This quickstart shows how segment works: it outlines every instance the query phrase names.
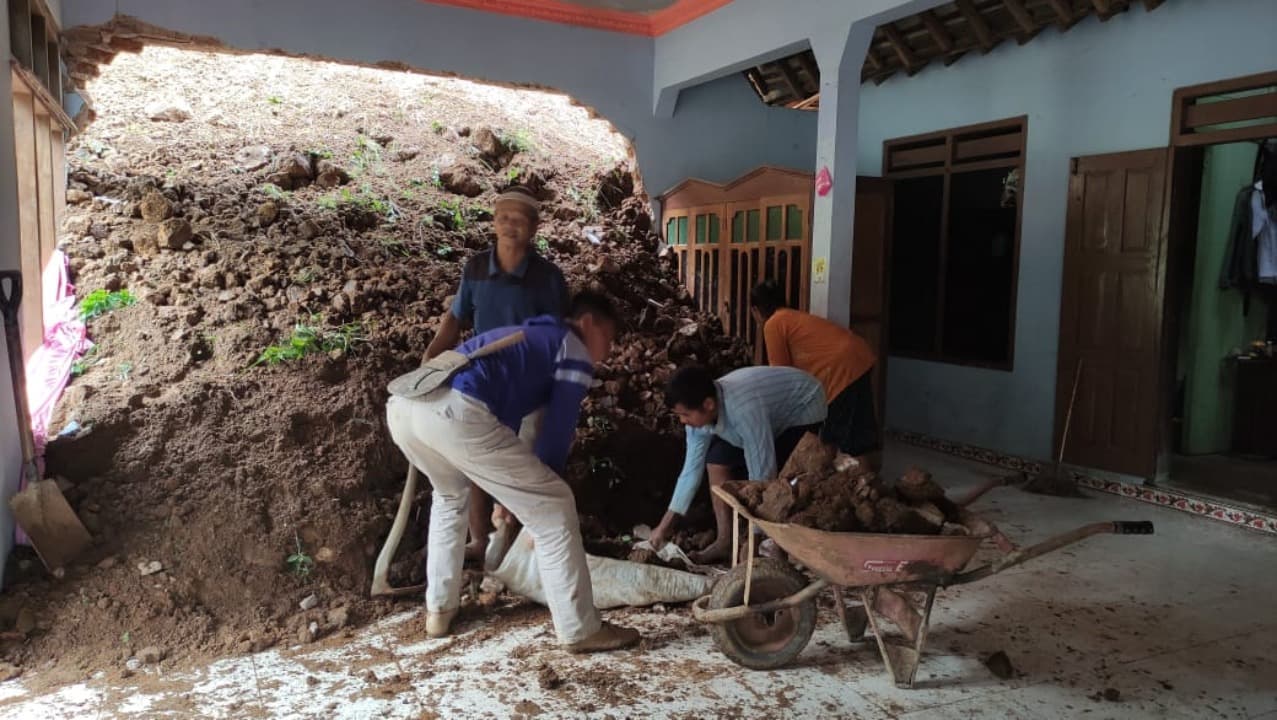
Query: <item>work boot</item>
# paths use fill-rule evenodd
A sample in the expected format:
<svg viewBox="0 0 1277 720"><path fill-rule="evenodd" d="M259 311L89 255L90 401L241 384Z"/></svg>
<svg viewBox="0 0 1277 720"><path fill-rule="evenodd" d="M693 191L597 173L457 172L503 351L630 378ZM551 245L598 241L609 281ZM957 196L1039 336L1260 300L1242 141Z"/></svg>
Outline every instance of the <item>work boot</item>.
<svg viewBox="0 0 1277 720"><path fill-rule="evenodd" d="M458 612L457 608L449 611L434 612L428 611L426 621L426 633L429 638L441 638L447 636L450 631L450 627Z"/></svg>
<svg viewBox="0 0 1277 720"><path fill-rule="evenodd" d="M637 644L641 637L637 630L609 623L604 621L599 630L587 638L567 646L568 651L577 654L621 649Z"/></svg>

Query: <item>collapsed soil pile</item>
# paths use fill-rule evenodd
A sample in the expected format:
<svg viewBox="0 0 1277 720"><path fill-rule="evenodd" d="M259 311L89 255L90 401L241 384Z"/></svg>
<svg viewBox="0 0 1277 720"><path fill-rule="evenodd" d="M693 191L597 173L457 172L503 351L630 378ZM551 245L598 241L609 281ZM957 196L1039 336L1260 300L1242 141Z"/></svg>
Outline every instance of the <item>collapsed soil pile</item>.
<svg viewBox="0 0 1277 720"><path fill-rule="evenodd" d="M766 482L729 483L727 488L755 517L772 522L794 524L826 531L919 534L969 534L960 507L946 497L944 489L923 470L911 467L894 485L886 483L875 473L821 443L815 435L808 434L802 441L778 477Z"/></svg>
<svg viewBox="0 0 1277 720"><path fill-rule="evenodd" d="M573 289L601 288L618 300L627 324L585 407L569 475L589 534L617 534L661 516L681 460L681 441L659 391L679 362L697 361L723 371L747 362L742 348L722 336L714 320L697 314L659 248L641 186L615 149L622 144L561 97L514 93L465 83L279 58L225 57L158 49L118 58L93 89L101 119L70 143L68 203L62 235L78 294L126 291L136 301L88 321L95 350L79 363L52 427L81 426L48 446L46 474L59 477L97 546L63 581L49 580L30 559L10 565L16 572L0 605L0 622L28 624L26 641L5 647L5 659L23 666L56 661L71 674L122 664L145 648L176 659L313 640L390 611L390 602L365 600L373 559L390 525L407 467L383 425L386 383L416 365L450 300L466 257L489 245L492 198L511 183L529 186L544 203L538 249L562 267ZM422 490L392 578L397 584L420 580L428 491Z"/></svg>

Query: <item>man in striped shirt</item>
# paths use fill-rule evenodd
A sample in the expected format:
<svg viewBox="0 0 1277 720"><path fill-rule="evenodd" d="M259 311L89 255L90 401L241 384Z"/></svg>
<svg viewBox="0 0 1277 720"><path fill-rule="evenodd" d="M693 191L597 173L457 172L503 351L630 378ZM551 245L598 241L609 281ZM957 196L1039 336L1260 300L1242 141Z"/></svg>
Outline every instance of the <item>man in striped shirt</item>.
<svg viewBox="0 0 1277 720"><path fill-rule="evenodd" d="M424 472L433 487L427 548L426 631L430 637L446 636L459 607L470 485L477 485L514 514L532 536L546 598L559 640L573 653L615 649L637 643L637 631L602 622L593 601L591 581L572 492L562 477L583 401L591 385L595 364L608 357L618 323L617 313L608 298L588 291L573 299L568 322L545 315L519 325L485 332L458 347L464 355L516 333L522 333L522 341L475 359L444 386L419 398L390 397L387 408L389 429L394 440L410 461ZM532 448L516 434L523 418L540 406L546 408L542 427Z"/></svg>
<svg viewBox="0 0 1277 720"><path fill-rule="evenodd" d="M715 381L706 368L685 367L671 378L666 391L666 403L686 427L686 458L667 512L651 537L652 546L659 548L668 538L677 519L688 512L704 473L708 472L711 488L732 480L767 480L775 477L806 432L818 432L827 412L821 384L808 373L789 367L746 367L727 374ZM708 547L691 557L700 564L726 559L731 545L731 510L724 502L712 497L718 536Z"/></svg>

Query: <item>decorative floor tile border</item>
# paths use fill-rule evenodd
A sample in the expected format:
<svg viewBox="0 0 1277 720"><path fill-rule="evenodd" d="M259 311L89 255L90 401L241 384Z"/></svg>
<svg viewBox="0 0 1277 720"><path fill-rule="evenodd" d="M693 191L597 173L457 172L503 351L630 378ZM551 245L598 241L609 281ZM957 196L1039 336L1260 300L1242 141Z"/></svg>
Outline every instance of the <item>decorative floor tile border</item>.
<svg viewBox="0 0 1277 720"><path fill-rule="evenodd" d="M1242 508L1223 502L1165 488L1155 487L1096 477L1085 473L1073 472L1080 486L1124 497L1243 527L1251 530L1277 535L1277 513L1264 513L1248 508ZM887 430L887 436L901 442L1009 470L1032 474L1041 471L1042 463L1016 456L962 443L947 441L908 431Z"/></svg>

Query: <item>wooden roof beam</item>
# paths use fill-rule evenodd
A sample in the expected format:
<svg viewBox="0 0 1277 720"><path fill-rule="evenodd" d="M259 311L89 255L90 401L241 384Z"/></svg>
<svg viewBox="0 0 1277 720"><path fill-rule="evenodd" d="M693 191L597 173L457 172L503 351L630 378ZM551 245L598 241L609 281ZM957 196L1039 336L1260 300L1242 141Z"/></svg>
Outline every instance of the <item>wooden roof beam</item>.
<svg viewBox="0 0 1277 720"><path fill-rule="evenodd" d="M814 56L809 51L799 54L797 57L800 63L811 79L813 84L818 88L820 84L820 72L814 60Z"/></svg>
<svg viewBox="0 0 1277 720"><path fill-rule="evenodd" d="M912 75L924 65L913 52L900 32L892 24L888 23L879 28L895 51L907 73Z"/></svg>
<svg viewBox="0 0 1277 720"><path fill-rule="evenodd" d="M1050 6L1058 19L1058 25L1062 31L1069 29L1076 22L1070 2L1067 0L1046 0Z"/></svg>
<svg viewBox="0 0 1277 720"><path fill-rule="evenodd" d="M794 101L800 101L806 98L807 94L803 90L799 79L790 66L788 62L789 58L784 58L776 62L777 66L786 85L790 91Z"/></svg>
<svg viewBox="0 0 1277 720"><path fill-rule="evenodd" d="M985 53L991 51L996 44L988 23L976 8L971 0L955 0L955 4L977 39L980 46Z"/></svg>
<svg viewBox="0 0 1277 720"><path fill-rule="evenodd" d="M954 47L954 40L932 10L922 11L920 15L921 20L926 29L941 51L946 54L951 52Z"/></svg>
<svg viewBox="0 0 1277 720"><path fill-rule="evenodd" d="M866 52L866 62L874 73L877 73L883 71L883 62L878 57L871 45Z"/></svg>
<svg viewBox="0 0 1277 720"><path fill-rule="evenodd" d="M1037 27L1031 14L1030 14L1021 0L1003 0L1003 5L1012 16L1025 35L1031 36L1037 32Z"/></svg>

